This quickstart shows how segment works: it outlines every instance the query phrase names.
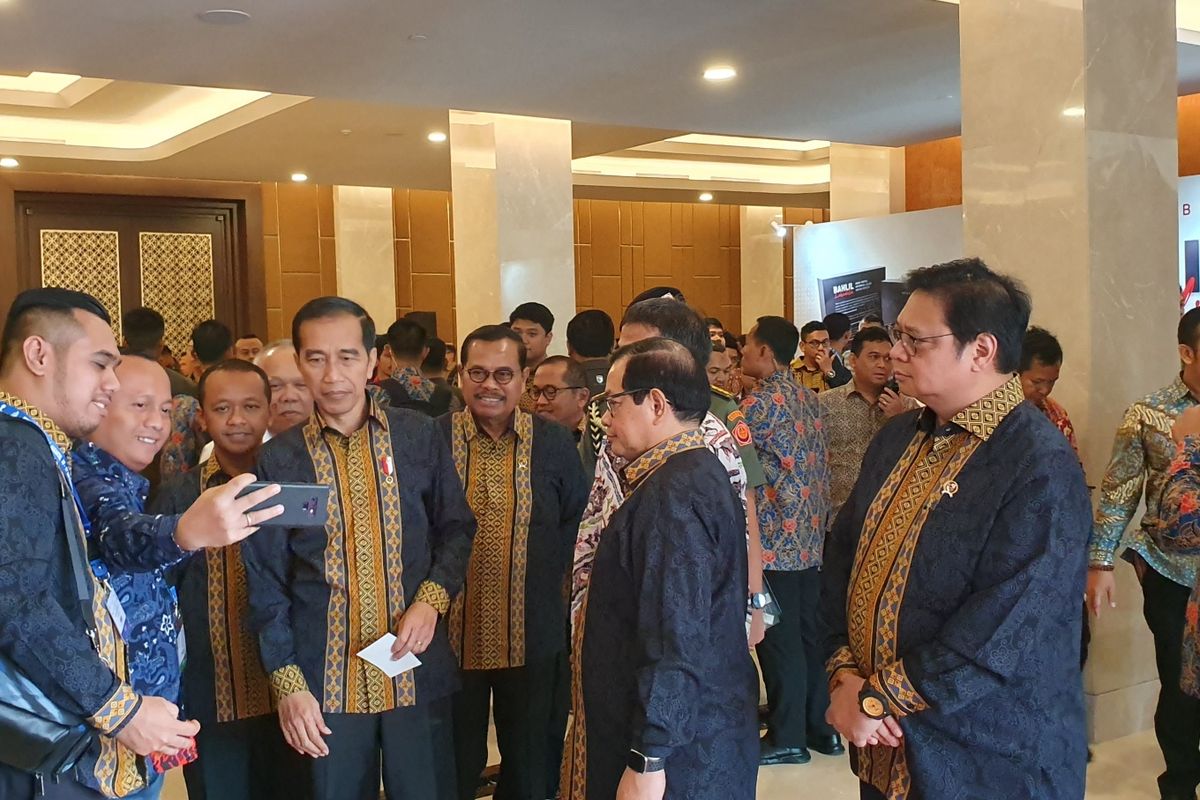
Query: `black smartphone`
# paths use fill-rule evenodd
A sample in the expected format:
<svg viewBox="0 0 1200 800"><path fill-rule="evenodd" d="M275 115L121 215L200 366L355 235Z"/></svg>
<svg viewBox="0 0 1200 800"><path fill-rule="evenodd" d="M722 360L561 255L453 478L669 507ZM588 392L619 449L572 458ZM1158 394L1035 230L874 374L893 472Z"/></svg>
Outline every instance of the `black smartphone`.
<svg viewBox="0 0 1200 800"><path fill-rule="evenodd" d="M897 394L901 393L897 382L894 378L888 381L885 385L885 389L886 388Z"/></svg>
<svg viewBox="0 0 1200 800"><path fill-rule="evenodd" d="M323 527L327 520L327 506L330 487L318 484L292 483L278 483L281 488L279 493L249 510L254 511L280 505L284 505L284 513L264 524L275 526L290 527ZM238 496L240 497L274 484L270 482L256 482L251 484Z"/></svg>

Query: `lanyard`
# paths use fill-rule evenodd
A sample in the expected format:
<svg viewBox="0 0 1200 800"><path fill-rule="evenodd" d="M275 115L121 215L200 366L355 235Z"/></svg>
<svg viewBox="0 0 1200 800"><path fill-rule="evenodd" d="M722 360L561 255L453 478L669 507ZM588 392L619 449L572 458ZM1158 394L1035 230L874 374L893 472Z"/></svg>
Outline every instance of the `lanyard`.
<svg viewBox="0 0 1200 800"><path fill-rule="evenodd" d="M65 485L70 487L74 502L86 534L90 534L91 526L84 506L71 478L71 473L67 455L47 432L26 412L0 399L0 413L27 423L38 429L43 435L50 449L58 470L64 479Z"/></svg>

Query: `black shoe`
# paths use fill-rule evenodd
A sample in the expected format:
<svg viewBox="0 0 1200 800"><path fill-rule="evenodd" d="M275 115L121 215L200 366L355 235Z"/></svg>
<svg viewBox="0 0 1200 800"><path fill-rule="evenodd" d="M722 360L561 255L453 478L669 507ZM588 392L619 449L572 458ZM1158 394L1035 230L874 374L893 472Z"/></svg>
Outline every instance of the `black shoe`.
<svg viewBox="0 0 1200 800"><path fill-rule="evenodd" d="M761 740L760 761L760 766L766 766L784 764L805 764L811 760L811 755L806 748L796 747L792 748L784 747L776 747L765 738Z"/></svg>
<svg viewBox="0 0 1200 800"><path fill-rule="evenodd" d="M1168 793L1164 792L1161 796L1162 800L1196 800L1195 791L1190 792L1182 791L1184 792L1172 793Z"/></svg>
<svg viewBox="0 0 1200 800"><path fill-rule="evenodd" d="M846 751L839 734L833 734L828 736L808 736L808 744L810 749L827 756L838 756L844 754Z"/></svg>

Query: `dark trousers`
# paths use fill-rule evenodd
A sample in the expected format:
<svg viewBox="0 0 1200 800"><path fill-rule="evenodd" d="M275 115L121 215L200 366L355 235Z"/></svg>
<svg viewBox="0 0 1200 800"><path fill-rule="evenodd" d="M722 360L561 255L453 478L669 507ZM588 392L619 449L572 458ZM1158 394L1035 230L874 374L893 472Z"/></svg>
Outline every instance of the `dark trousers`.
<svg viewBox="0 0 1200 800"><path fill-rule="evenodd" d="M494 798L498 800L545 800L547 772L547 734L551 713L557 656L513 668L494 670L462 670L462 689L454 696L454 737L458 774L458 796L463 800L474 798L480 775L487 763L487 743L490 700L501 758L501 770Z"/></svg>
<svg viewBox="0 0 1200 800"><path fill-rule="evenodd" d="M330 750L329 756L312 760L312 794L314 800L378 800L381 775L386 799L391 800L452 800L455 796L450 702L448 698L413 707L403 707L377 714L324 714L324 721L332 733L324 739Z"/></svg>
<svg viewBox="0 0 1200 800"><path fill-rule="evenodd" d="M182 767L189 800L297 800L305 795L309 769L309 760L293 751L284 740L277 715L271 714L247 719L203 725L196 738L199 759Z"/></svg>
<svg viewBox="0 0 1200 800"><path fill-rule="evenodd" d="M824 721L829 704L828 681L825 671L817 617L820 587L819 569L812 568L802 571L768 571L767 578L771 592L780 608L780 620L767 630L764 639L756 648L768 701L768 733L771 743L779 747L806 747L808 736L832 736L836 731Z"/></svg>
<svg viewBox="0 0 1200 800"><path fill-rule="evenodd" d="M873 786L867 783L860 782L860 800L887 800L886 796Z"/></svg>
<svg viewBox="0 0 1200 800"><path fill-rule="evenodd" d="M74 781L70 772L60 778L60 782L56 783L49 777L45 778L43 784L44 794L39 794L39 787L33 775L0 764L0 800L104 800L102 795Z"/></svg>
<svg viewBox="0 0 1200 800"><path fill-rule="evenodd" d="M557 797L560 778L560 770L566 730L568 725L571 708L571 671L569 654L565 649L557 658L555 663L554 684L547 734L546 769L547 776L546 789L546 798Z"/></svg>
<svg viewBox="0 0 1200 800"><path fill-rule="evenodd" d="M1166 764L1166 770L1158 779L1160 790L1164 796L1193 796L1200 779L1200 701L1183 692L1180 685L1181 677L1182 643L1186 607L1190 589L1166 578L1147 566L1142 582L1144 601L1144 616L1154 637L1156 661L1161 684L1160 693L1154 719L1156 736Z"/></svg>

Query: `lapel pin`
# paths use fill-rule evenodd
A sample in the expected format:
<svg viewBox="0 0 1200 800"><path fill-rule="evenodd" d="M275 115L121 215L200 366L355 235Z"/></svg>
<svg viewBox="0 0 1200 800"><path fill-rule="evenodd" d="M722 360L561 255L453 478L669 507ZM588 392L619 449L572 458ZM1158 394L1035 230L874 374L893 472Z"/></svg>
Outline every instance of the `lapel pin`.
<svg viewBox="0 0 1200 800"><path fill-rule="evenodd" d="M943 484L942 489L942 495L951 498L955 496L959 490L958 484L955 481L951 480Z"/></svg>

